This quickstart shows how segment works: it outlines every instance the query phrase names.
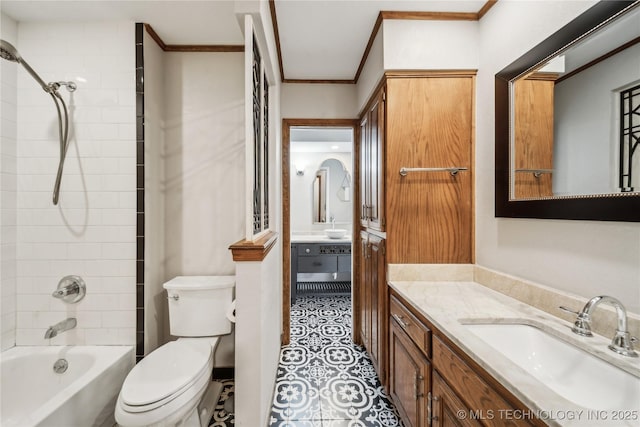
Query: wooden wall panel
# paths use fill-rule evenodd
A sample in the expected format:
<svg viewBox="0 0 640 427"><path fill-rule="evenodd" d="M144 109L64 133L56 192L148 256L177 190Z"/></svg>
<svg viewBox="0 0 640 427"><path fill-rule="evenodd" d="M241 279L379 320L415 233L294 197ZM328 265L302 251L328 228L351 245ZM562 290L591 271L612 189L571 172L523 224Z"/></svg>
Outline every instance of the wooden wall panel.
<svg viewBox="0 0 640 427"><path fill-rule="evenodd" d="M392 218L387 225L387 262L393 263L472 263L472 229L473 225L472 188L473 166L472 162L474 77L442 76L425 78L390 78L387 82L387 139L386 144L387 160L386 177L387 217ZM400 167L418 168L455 167L465 167L470 170L460 172L454 178L447 172L411 172L405 177L399 176Z"/></svg>

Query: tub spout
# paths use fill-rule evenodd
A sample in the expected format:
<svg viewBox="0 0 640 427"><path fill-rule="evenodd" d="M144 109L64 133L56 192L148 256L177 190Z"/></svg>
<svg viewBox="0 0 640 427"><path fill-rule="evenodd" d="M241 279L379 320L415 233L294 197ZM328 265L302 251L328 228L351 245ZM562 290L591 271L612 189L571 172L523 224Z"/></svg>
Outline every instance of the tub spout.
<svg viewBox="0 0 640 427"><path fill-rule="evenodd" d="M50 339L56 336L60 333L76 327L77 323L76 318L68 318L54 325L50 326L47 330L45 334L45 339Z"/></svg>

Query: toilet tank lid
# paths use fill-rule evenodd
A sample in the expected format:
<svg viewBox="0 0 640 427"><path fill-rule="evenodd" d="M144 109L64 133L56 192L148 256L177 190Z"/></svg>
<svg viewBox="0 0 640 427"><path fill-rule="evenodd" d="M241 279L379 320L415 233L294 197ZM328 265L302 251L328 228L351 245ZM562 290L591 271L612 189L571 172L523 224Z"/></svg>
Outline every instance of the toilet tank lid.
<svg viewBox="0 0 640 427"><path fill-rule="evenodd" d="M199 289L203 290L210 289L220 289L233 287L235 284L235 276L178 276L163 284L164 289L177 290L194 290Z"/></svg>

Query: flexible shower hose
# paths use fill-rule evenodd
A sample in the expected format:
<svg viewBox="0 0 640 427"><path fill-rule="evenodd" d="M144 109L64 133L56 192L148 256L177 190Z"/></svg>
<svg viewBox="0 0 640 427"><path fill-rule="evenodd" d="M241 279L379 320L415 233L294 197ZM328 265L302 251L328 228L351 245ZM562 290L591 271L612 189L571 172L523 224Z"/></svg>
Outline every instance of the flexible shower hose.
<svg viewBox="0 0 640 427"><path fill-rule="evenodd" d="M53 204L57 205L58 203L61 181L68 144L68 113L66 105L63 99L58 92L57 89L52 87L49 92L56 106L58 116L59 128L60 152L60 158L53 193ZM64 128L63 125L62 114L58 99L62 105L62 108L64 112Z"/></svg>

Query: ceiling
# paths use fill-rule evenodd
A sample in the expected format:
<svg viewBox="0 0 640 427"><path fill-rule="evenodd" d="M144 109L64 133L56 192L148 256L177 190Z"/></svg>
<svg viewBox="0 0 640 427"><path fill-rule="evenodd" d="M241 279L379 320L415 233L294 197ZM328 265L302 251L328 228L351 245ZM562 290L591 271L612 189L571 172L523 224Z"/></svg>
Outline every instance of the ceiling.
<svg viewBox="0 0 640 427"><path fill-rule="evenodd" d="M353 80L355 76L380 11L455 12L477 13L487 0L447 0L443 1L419 0L274 0L285 79L316 80ZM109 20L130 20L150 24L166 45L239 45L243 44L243 37L235 13L235 2L227 0L197 1L184 0L176 1L151 0L133 1L120 0L102 1L58 1L2 0L0 4L1 11L19 22L94 22Z"/></svg>
<svg viewBox="0 0 640 427"><path fill-rule="evenodd" d="M323 153L328 152L352 153L353 149L353 139L354 137L352 128L329 127L292 127L290 131L290 150L292 153L299 152L314 153L319 152Z"/></svg>

